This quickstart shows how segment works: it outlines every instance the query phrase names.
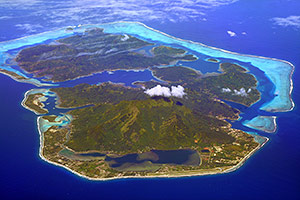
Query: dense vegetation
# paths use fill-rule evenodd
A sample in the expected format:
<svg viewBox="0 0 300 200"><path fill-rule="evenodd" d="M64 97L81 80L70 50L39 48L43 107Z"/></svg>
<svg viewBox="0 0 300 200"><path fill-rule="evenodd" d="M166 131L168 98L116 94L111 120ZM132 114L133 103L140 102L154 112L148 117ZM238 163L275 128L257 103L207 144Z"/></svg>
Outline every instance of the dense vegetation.
<svg viewBox="0 0 300 200"><path fill-rule="evenodd" d="M77 107L89 104L93 104L93 106L85 108L73 110L71 113L75 119L72 122L72 134L67 146L77 151L95 150L105 152L109 151L114 153L123 154L144 151L148 151L152 149L171 149L205 146L213 144L220 144L234 141L220 128L229 124L215 117L235 119L237 118L238 111L226 104L214 100L212 95L208 93L199 93L190 89L186 90L188 98L164 97L157 96L153 97L146 95L142 89L107 83L99 85L94 85L82 84L74 87L66 88L56 88L51 90L58 94L61 102L60 106L69 107Z"/></svg>
<svg viewBox="0 0 300 200"><path fill-rule="evenodd" d="M198 112L194 112L185 106L178 105L173 101L167 101L162 98L157 99L140 100L126 101L122 101L117 104L103 104L96 106L72 111L71 113L74 117L72 132L72 136L70 140L66 145L77 151L96 150L104 152L111 152L123 154L142 151L144 152L153 149L158 149L165 150L196 146L201 145L220 144L234 142L233 138L220 129L216 129L227 124L215 118L206 116Z"/></svg>
<svg viewBox="0 0 300 200"><path fill-rule="evenodd" d="M166 55L173 56L183 54L186 52L182 49L175 48L164 46L157 46L159 47L154 47L152 50L153 54L156 55Z"/></svg>
<svg viewBox="0 0 300 200"><path fill-rule="evenodd" d="M256 102L260 99L260 92L256 89L257 83L256 79L253 75L246 73L245 69L238 65L230 63L223 63L219 66L221 66L222 74L217 76L211 76L204 78L197 82L191 87L200 88L205 88L217 96L218 98L235 102L243 104L249 106ZM246 91L243 93L237 93L242 89ZM230 89L230 92L224 92L224 89ZM234 90L239 91L234 93Z"/></svg>
<svg viewBox="0 0 300 200"><path fill-rule="evenodd" d="M50 91L56 92L60 98L60 107L78 107L86 105L95 104L110 103L114 103L112 104L118 103L123 100L142 100L147 98L147 96L142 89L125 87L122 85L108 83L104 83L100 85L81 84L74 87L60 88L54 88Z"/></svg>
<svg viewBox="0 0 300 200"><path fill-rule="evenodd" d="M151 68L155 76L163 80L170 82L172 84L176 83L185 84L187 88L188 88L199 93L206 93L208 92L215 95L217 98L231 101L243 104L249 106L260 99L260 92L256 88L257 82L254 76L245 72L247 72L245 69L238 65L230 63L222 63L220 66L222 74L209 76L201 76L201 74L191 69L184 67L179 66L171 67L164 67L160 68L156 67ZM239 93L241 89L246 91L243 94ZM229 91L224 91L225 88ZM145 82L143 85L147 85ZM234 92L235 89L238 92Z"/></svg>
<svg viewBox="0 0 300 200"><path fill-rule="evenodd" d="M155 67L151 68L151 71L153 71L153 74L160 79L167 81L176 83L185 82L189 82L193 81L201 76L202 75L198 72L189 68L185 67L177 66L173 66L175 67Z"/></svg>
<svg viewBox="0 0 300 200"><path fill-rule="evenodd" d="M190 88L186 88L185 91L187 94L188 98L184 98L179 100L183 105L185 105L196 112L197 112L213 117L231 119L237 119L238 117L239 111L236 109L218 100L215 95L211 93L207 90L200 90L198 91Z"/></svg>
<svg viewBox="0 0 300 200"><path fill-rule="evenodd" d="M39 77L45 76L54 81L63 81L107 70L128 69L144 69L152 66L165 65L178 60L192 60L197 59L191 55L173 55L160 54L150 57L131 51L152 44L128 35L124 36L122 35L108 34L104 33L102 29L92 29L80 35L76 35L66 38L58 40L58 44L44 45L40 45L24 49L19 53L16 59L20 67L30 73L32 73Z"/></svg>
<svg viewBox="0 0 300 200"><path fill-rule="evenodd" d="M184 86L186 95L184 98L168 97L150 97L140 88L125 87L121 85L106 83L98 85L81 84L77 86L68 88L55 88L51 90L55 92L60 96L60 106L67 107L77 107L90 104L94 106L70 111L74 118L72 125L72 135L66 146L68 146L76 151L82 151L95 150L105 152L111 152L122 154L148 151L152 149L170 149L187 148L234 142L234 139L221 128L229 124L221 119L237 119L239 111L217 99L229 94L223 92L221 88L230 88L232 89L242 87L246 89L252 88L251 92L255 91L256 81L252 75L246 73L246 70L240 66L224 62L221 66L222 74L213 76L206 77L191 69L177 66L173 67L159 68L155 67L151 68L155 75L170 82L164 87L169 87L172 85L180 84ZM237 97L236 102L254 102L250 95L242 96L230 94L227 99L233 99ZM159 84L160 83L152 81L136 84L142 84L147 87Z"/></svg>
<svg viewBox="0 0 300 200"><path fill-rule="evenodd" d="M124 100L128 101L133 100L145 100L150 97L144 93L144 90L137 88L125 87L121 85L108 83L104 83L100 85L81 84L74 87L58 88L54 88L50 91L56 92L60 98L60 107L80 107L86 105L94 105L106 103L116 104ZM166 101L173 101L179 105L184 105L193 110L200 113L207 115L233 119L237 118L238 110L233 108L228 105L215 100L213 95L206 91L198 92L194 90L188 88L184 91L187 93L188 98L165 98ZM144 82L144 84L155 86L160 83L152 81L154 82ZM155 100L161 97L153 97Z"/></svg>
<svg viewBox="0 0 300 200"><path fill-rule="evenodd" d="M73 170L89 177L110 177L134 175L146 175L150 172L161 175L178 174L186 170L196 174L196 170L216 169L217 174L223 169L236 165L251 151L258 145L251 136L241 131L231 129L230 124L223 119L237 120L239 111L224 103L221 99L232 101L246 105L250 105L257 101L260 95L256 88L256 79L241 66L230 63L220 63L220 74L204 75L197 71L184 66L164 67L160 65L174 64L174 61L183 60L192 61L198 59L182 49L165 46L153 47L149 56L138 53L145 50L139 49L153 44L128 35L105 34L102 29L97 28L69 37L58 40L56 44L46 45L40 45L22 50L16 59L20 66L27 71L40 77L45 76L54 81L64 81L106 70L110 71L120 69L150 69L154 75L164 81L135 82L138 88L126 87L120 84L104 83L97 85L81 84L73 87L59 88L51 88L59 96L59 106L68 108L77 107L68 113L74 116L71 124L62 128L55 126L50 127L43 135L44 143L42 154L50 161L62 164ZM194 153L185 163L176 166L171 163L159 164L154 163L160 157L151 151L156 150L177 150L179 149L192 149ZM179 85L184 87L184 95L166 97L162 96L149 96L144 91L158 85L170 88ZM29 95L25 104L32 109L44 114L48 112L39 100L42 94ZM136 154L138 163L134 161L123 160L122 155ZM56 115L45 115L42 119L51 122L56 120ZM102 158L92 157L93 152L100 154ZM119 159L123 161L121 166L114 166ZM218 63L216 59L211 58L206 61Z"/></svg>

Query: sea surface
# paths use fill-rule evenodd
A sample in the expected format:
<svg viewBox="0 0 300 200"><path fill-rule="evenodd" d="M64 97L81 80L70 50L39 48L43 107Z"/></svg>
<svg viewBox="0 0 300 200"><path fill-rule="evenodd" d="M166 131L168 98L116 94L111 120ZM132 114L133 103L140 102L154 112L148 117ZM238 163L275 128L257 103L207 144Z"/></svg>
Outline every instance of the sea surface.
<svg viewBox="0 0 300 200"><path fill-rule="evenodd" d="M112 199L300 199L300 113L298 105L300 104L300 76L299 72L300 60L299 56L300 48L300 29L292 27L282 27L273 25L269 19L273 17L283 17L299 14L300 3L296 1L275 0L262 3L256 0L250 2L241 0L236 3L218 8L206 13L207 21L192 20L177 22L141 21L151 27L177 37L194 41L236 52L276 58L286 60L292 63L295 67L293 78L294 88L292 96L296 106L291 112L279 113L277 120L278 130L274 133L260 133L270 138L269 142L249 159L242 167L235 171L227 174L203 176L199 177L171 178L125 179L106 181L90 181L79 177L66 170L43 161L39 156L39 135L37 129L36 115L20 105L26 91L36 87L25 83L19 83L4 75L0 74L0 106L1 114L0 149L2 153L0 169L0 199L7 199ZM13 20L7 19L0 29L1 41L18 38L24 36L24 32L10 25L18 23ZM122 79L123 72L118 72L113 75L116 82ZM236 32L237 37L231 37L225 32L229 30ZM141 77L146 80L151 76L146 70ZM99 74L100 78L106 80L109 74ZM0 7L2 13L7 14L5 9ZM38 21L38 17L27 20ZM235 127L243 126L238 122ZM272 12L268 8L272 6ZM20 15L26 11L20 11ZM248 33L244 36L242 32ZM41 28L41 32L46 31ZM131 72L133 77L135 72ZM131 80L126 84L131 84Z"/></svg>

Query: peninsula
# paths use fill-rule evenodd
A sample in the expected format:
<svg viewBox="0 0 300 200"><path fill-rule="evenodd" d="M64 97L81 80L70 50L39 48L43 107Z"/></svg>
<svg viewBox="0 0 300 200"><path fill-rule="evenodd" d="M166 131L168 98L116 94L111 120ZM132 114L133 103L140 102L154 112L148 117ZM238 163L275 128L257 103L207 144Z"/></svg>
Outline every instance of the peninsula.
<svg viewBox="0 0 300 200"><path fill-rule="evenodd" d="M226 120L237 120L240 112L222 101L224 99L249 106L259 100L260 94L256 88L257 80L242 67L236 64L228 63L220 63L221 74L209 76L191 68L183 66L176 66L176 61L183 60L190 63L198 58L182 49L163 45L152 47L150 55L140 54L135 50L155 45L129 35L124 36L104 33L102 29L95 28L78 35L57 40L55 44L48 45L44 44L22 49L16 58L20 67L38 77L43 77L56 82L70 80L98 72L122 69L149 69L155 77L162 81L136 82L134 87L125 86L121 84L103 83L98 85L92 85L84 83L70 87L60 87L49 89L58 96L60 108L76 108L67 113L72 119L67 126L60 126L56 123L62 123L57 115L46 115L39 118L39 123L48 124L42 135L43 141L41 153L44 158L54 163L65 166L77 173L87 177L97 179L134 176L161 176L194 175L221 172L231 169L239 164L247 156L261 145L250 135L239 130L233 129ZM42 102L45 94L36 92L28 95L24 104L39 114L44 114L48 113Z"/></svg>
<svg viewBox="0 0 300 200"><path fill-rule="evenodd" d="M172 37L148 28L153 33L151 39L142 31L146 26L133 33L133 29L121 27L114 23L96 26L92 25L58 31L57 37L45 38L45 42L38 42L24 45L15 56L14 60L25 74L29 74L31 79L42 82L50 87L39 89L32 89L26 93L22 105L40 116L37 119L40 136L40 156L48 162L65 168L80 176L93 180L106 180L116 178L139 177L173 177L223 173L229 172L238 168L257 150L267 142L267 138L249 133L233 128L231 123L240 120L241 111L232 106L231 102L249 107L261 100L261 93L258 89L258 80L246 63L248 58L239 58L243 56L215 56L216 49L190 43ZM120 82L96 80L98 74L105 73L110 74L122 70L125 78L128 72L148 71L151 75L152 80L142 81L137 77L129 84L124 77ZM190 63L208 64L217 66L219 71L204 74ZM269 122L265 116L266 123L260 123L262 119L258 118L245 125L270 132L277 128L265 129L261 126ZM2 68L0 72L11 76L22 81L30 79ZM279 95L286 95L281 86ZM221 54L231 53L220 49ZM138 23L131 27L140 27ZM201 49L204 54L197 54ZM275 117L271 117L275 125ZM255 63L259 57L254 57ZM271 80L277 79L273 75ZM56 85L50 84L55 81Z"/></svg>

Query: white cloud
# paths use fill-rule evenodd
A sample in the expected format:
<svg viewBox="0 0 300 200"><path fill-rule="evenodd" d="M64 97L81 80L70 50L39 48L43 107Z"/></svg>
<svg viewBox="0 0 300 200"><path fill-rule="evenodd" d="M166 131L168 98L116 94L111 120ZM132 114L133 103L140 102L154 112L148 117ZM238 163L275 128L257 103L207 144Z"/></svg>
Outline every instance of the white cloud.
<svg viewBox="0 0 300 200"><path fill-rule="evenodd" d="M300 16L291 16L284 18L276 17L271 19L274 23L274 24L285 27L290 26L298 28L300 28Z"/></svg>
<svg viewBox="0 0 300 200"><path fill-rule="evenodd" d="M18 7L23 5L24 6L31 6L36 5L42 2L39 0L12 0L14 1L10 0L1 0L0 3L0 7Z"/></svg>
<svg viewBox="0 0 300 200"><path fill-rule="evenodd" d="M177 98L182 98L186 93L184 92L184 88L180 85L179 84L176 88L176 86L172 86L171 88L171 92L172 96L179 97Z"/></svg>
<svg viewBox="0 0 300 200"><path fill-rule="evenodd" d="M160 86L162 85L158 85L150 89L148 89L144 92L150 96L161 96L168 97L172 96L176 97L181 98L187 93L184 92L184 88L180 85L176 86L172 86L171 89L171 91L168 87Z"/></svg>
<svg viewBox="0 0 300 200"><path fill-rule="evenodd" d="M247 93L245 88L240 88L240 90L236 90L236 89L231 90L230 88L222 88L222 92L227 93L232 93L232 95L247 96L252 90L250 87L247 91Z"/></svg>
<svg viewBox="0 0 300 200"><path fill-rule="evenodd" d="M47 26L52 28L71 25L97 23L101 23L121 20L134 21L138 20L142 22L151 21L158 21L162 23L169 21L174 22L193 20L204 20L203 16L209 11L209 9L234 3L239 0L153 0L149 1L131 0L64 0L66 1L48 0L47 2L40 0L0 0L0 6L11 13L17 13L13 11L23 11L22 16L14 15L8 17L16 18L17 22L30 17L31 21L39 21L46 28ZM28 28L29 33L32 29Z"/></svg>
<svg viewBox="0 0 300 200"><path fill-rule="evenodd" d="M230 37L234 37L237 36L235 32L228 30L227 33L228 33Z"/></svg>
<svg viewBox="0 0 300 200"><path fill-rule="evenodd" d="M158 85L150 89L147 89L145 92L145 93L151 96L162 96L169 97L171 96L171 92L169 88L167 87L163 87L160 85Z"/></svg>
<svg viewBox="0 0 300 200"><path fill-rule="evenodd" d="M245 88L242 88L239 90L234 89L234 95L245 96L249 95L247 94Z"/></svg>
<svg viewBox="0 0 300 200"><path fill-rule="evenodd" d="M229 88L222 88L222 92L231 92L231 89Z"/></svg>

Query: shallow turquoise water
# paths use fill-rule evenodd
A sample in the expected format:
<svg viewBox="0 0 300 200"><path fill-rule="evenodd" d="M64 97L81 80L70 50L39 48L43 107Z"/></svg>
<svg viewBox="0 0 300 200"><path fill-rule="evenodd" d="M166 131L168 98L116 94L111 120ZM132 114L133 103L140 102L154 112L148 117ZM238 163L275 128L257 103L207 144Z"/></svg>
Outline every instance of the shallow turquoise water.
<svg viewBox="0 0 300 200"><path fill-rule="evenodd" d="M1 182L0 192L3 199L22 199L26 198L35 199L198 199L202 198L211 199L298 199L300 184L299 162L300 152L300 114L297 106L300 102L299 79L299 72L297 68L300 64L299 55L300 50L299 31L291 27L282 27L273 25L270 19L274 17L286 17L292 15L299 15L299 1L295 0L287 1L280 0L268 1L255 0L251 1L240 0L233 4L215 9L206 14L207 21L195 20L178 22L145 21L147 25L175 36L238 52L279 58L292 62L295 66L293 99L297 105L292 112L277 113L278 131L274 134L259 133L270 138L269 142L259 151L248 160L242 168L229 174L199 177L164 179L137 179L118 180L107 182L91 182L80 178L59 167L47 164L38 157L39 139L37 131L36 116L20 106L23 94L34 86L23 83L18 83L0 73L1 112L6 114L1 119L0 150L4 152L0 168ZM20 18L10 18L1 21L2 28L0 32L2 41L17 38L26 33L19 30L14 26L24 20L24 23L40 23L46 27L40 28L40 32L54 28L54 22L44 18L47 9L43 10L41 6L40 15L29 18L23 17L28 12L18 8L17 14ZM234 39L226 35L226 30L232 30L238 34ZM11 9L1 8L3 15L11 15ZM55 3L58 9L64 6L52 1L48 5ZM260 115L271 115L267 112L259 111ZM60 24L60 27L70 25L68 20L65 24ZM239 107L247 113L247 109L238 105L234 105ZM247 32L247 36L240 36L243 31ZM81 23L82 18L78 18L76 24Z"/></svg>
<svg viewBox="0 0 300 200"><path fill-rule="evenodd" d="M277 111L287 111L294 105L289 95L291 83L290 77L293 69L291 64L285 61L255 56L243 55L236 53L230 52L190 41L180 39L170 36L139 23L134 22L118 22L99 25L88 25L74 29L74 33L60 29L6 42L2 42L1 48L3 57L7 57L5 53L16 49L20 49L30 45L40 44L44 42L48 42L52 40L83 32L88 28L99 27L104 28L105 32L117 34L131 34L148 41L153 41L160 44L168 44L186 48L190 53L195 52L199 60L189 66L197 70L196 66L201 62L209 66L214 64L216 67L217 63L210 63L205 60L209 57L216 58L222 62L233 62L241 65L246 68L257 77L259 90L262 94L261 100L248 109L248 112L241 114L242 118L233 125L236 128L248 130L241 125L246 125L251 128L268 132L276 124L275 120L271 121L266 118L255 118L249 121L251 116L259 109L272 112ZM142 81L155 79L152 75L147 79L138 76L150 72L149 70L137 71L124 71L120 70L112 73L105 72L87 77L81 78L71 81L66 81L55 86L70 86L84 82L96 84L105 81L106 76L108 81L118 82L112 78L117 74L121 74L118 79L121 83L130 84L136 81ZM63 120L56 123L46 123L45 120L39 119L39 127L42 132L46 131L52 124L63 126L68 124L69 120ZM33 90L28 93L42 92L48 97L56 97L47 89L42 89L38 90ZM50 104L52 100L52 111L53 109L53 102L57 98L50 98L50 102L45 101ZM266 88L272 85L274 89L266 92ZM136 73L134 78L130 79L130 73ZM41 81L33 78L35 83ZM95 83L95 78L99 80ZM266 128L256 128L264 126ZM17 69L12 70L17 71Z"/></svg>
<svg viewBox="0 0 300 200"><path fill-rule="evenodd" d="M293 103L290 97L290 92L292 83L290 78L293 70L293 65L285 61L261 57L246 55L230 52L190 41L181 40L162 33L139 23L134 23L120 22L118 23L112 23L101 25L88 25L75 29L75 32L83 32L84 28L99 27L104 28L104 31L108 33L114 33L121 34L125 33L135 35L144 39L161 42L168 44L179 45L197 52L201 54L216 58L223 58L236 60L242 62L249 63L263 71L276 87L275 92L276 95L272 101L265 104L260 109L273 112L276 111L288 111L293 107ZM71 32L61 29L55 30L57 31L48 32L11 41L1 43L0 51L3 57L3 53L10 50L30 45L41 43L50 39L54 39L74 34Z"/></svg>
<svg viewBox="0 0 300 200"><path fill-rule="evenodd" d="M276 117L272 116L258 116L254 118L253 119L244 121L243 124L244 125L250 128L253 128L257 130L268 132L272 133L276 131Z"/></svg>

